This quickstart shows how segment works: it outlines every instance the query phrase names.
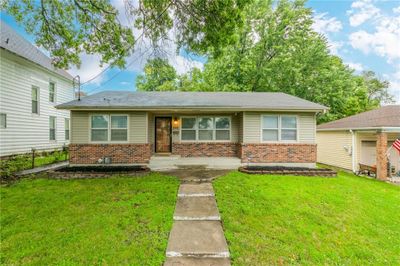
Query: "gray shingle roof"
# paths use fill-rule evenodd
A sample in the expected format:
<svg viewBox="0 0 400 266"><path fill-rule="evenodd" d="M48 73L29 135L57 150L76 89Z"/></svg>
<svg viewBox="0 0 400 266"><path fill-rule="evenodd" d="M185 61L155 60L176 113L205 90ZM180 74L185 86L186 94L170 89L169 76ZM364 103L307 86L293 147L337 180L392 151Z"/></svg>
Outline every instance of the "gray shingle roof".
<svg viewBox="0 0 400 266"><path fill-rule="evenodd" d="M8 25L0 19L0 25L1 35L0 47L5 49L11 52L43 67L64 77L71 80L73 78L67 71L60 69L55 68L52 64L51 59L42 52L36 47L21 36Z"/></svg>
<svg viewBox="0 0 400 266"><path fill-rule="evenodd" d="M392 127L400 127L400 105L387 105L389 106L384 106L378 109L373 110L365 112L334 121L319 125L317 128L319 130L326 130L333 129L331 130L344 129L371 128Z"/></svg>
<svg viewBox="0 0 400 266"><path fill-rule="evenodd" d="M61 109L155 109L205 109L209 108L224 109L235 108L239 109L282 110L306 110L321 111L327 109L327 107L283 93L263 92L248 93L244 92L138 92L116 91L107 91L84 97L80 101L76 100L56 106Z"/></svg>

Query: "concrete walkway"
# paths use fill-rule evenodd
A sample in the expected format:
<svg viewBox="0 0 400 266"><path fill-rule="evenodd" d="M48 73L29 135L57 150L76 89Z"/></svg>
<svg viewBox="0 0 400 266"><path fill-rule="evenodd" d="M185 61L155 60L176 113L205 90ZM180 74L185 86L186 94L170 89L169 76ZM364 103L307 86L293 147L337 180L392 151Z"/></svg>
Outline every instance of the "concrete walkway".
<svg viewBox="0 0 400 266"><path fill-rule="evenodd" d="M177 202L174 215L174 223L169 238L166 254L167 259L164 265L169 266L197 265L204 266L218 265L225 266L230 265L230 256L226 240L224 235L220 216L215 199L212 184L208 181L198 182L202 179L197 176L192 179L181 178L182 182L179 189Z"/></svg>
<svg viewBox="0 0 400 266"><path fill-rule="evenodd" d="M69 161L62 161L64 162L55 163L47 165L36 167L32 169L24 170L16 173L15 175L18 176L28 175L50 170L55 170L59 168L64 167L69 165Z"/></svg>

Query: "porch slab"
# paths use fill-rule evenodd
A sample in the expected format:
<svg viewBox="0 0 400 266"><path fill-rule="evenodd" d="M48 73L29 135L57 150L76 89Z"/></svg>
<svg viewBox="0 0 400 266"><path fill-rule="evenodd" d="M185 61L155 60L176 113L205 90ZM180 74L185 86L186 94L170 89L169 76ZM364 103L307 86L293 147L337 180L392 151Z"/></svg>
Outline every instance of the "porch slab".
<svg viewBox="0 0 400 266"><path fill-rule="evenodd" d="M214 192L213 189L212 184L207 182L208 183L192 184L188 183L182 184L180 185L178 193L178 197L195 197L210 196L214 196Z"/></svg>
<svg viewBox="0 0 400 266"><path fill-rule="evenodd" d="M229 252L220 221L175 221L172 228L169 239L167 248L166 257L172 257L193 256L202 257L225 258L229 258Z"/></svg>
<svg viewBox="0 0 400 266"><path fill-rule="evenodd" d="M185 168L201 167L205 169L236 169L241 166L241 160L236 157L187 157L173 156L156 156L151 157L149 164L149 168L154 171L164 171L180 169Z"/></svg>
<svg viewBox="0 0 400 266"><path fill-rule="evenodd" d="M164 266L229 266L231 265L230 260L229 258L205 258L185 257L170 257L165 261Z"/></svg>
<svg viewBox="0 0 400 266"><path fill-rule="evenodd" d="M204 196L202 197L179 197L176 206L174 216L174 220L200 220L219 221L220 219L220 215L216 203L214 196Z"/></svg>

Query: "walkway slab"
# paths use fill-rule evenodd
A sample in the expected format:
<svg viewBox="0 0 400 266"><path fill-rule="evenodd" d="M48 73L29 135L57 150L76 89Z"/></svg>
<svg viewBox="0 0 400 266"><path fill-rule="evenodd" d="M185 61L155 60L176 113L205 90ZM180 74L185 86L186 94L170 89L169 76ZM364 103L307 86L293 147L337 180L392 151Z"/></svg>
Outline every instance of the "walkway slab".
<svg viewBox="0 0 400 266"><path fill-rule="evenodd" d="M220 221L175 221L171 230L167 248L166 257L172 257L193 256L204 257L229 258L229 252Z"/></svg>
<svg viewBox="0 0 400 266"><path fill-rule="evenodd" d="M180 185L178 193L178 197L193 197L210 196L214 196L214 193L213 188L211 183L201 183L197 184L185 183Z"/></svg>
<svg viewBox="0 0 400 266"><path fill-rule="evenodd" d="M216 203L215 198L211 196L201 197L179 197L176 206L174 216L174 220L220 220L220 215Z"/></svg>
<svg viewBox="0 0 400 266"><path fill-rule="evenodd" d="M231 265L230 260L229 258L205 258L185 257L169 257L164 264L164 266L229 266Z"/></svg>

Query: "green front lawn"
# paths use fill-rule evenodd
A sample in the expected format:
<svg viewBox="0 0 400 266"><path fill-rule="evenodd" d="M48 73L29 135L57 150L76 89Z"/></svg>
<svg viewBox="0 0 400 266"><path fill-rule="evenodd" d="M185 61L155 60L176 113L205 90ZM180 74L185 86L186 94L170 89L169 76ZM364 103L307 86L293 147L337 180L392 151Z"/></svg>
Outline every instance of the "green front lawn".
<svg viewBox="0 0 400 266"><path fill-rule="evenodd" d="M63 180L41 179L28 179L22 180L10 186L0 188L1 196L1 247L0 264L11 265L31 264L37 265L161 265L164 259L169 232L171 228L173 214L179 182L176 178L157 174L151 174L143 177L115 177L107 179Z"/></svg>
<svg viewBox="0 0 400 266"><path fill-rule="evenodd" d="M214 184L217 200L234 265L269 265L273 264L332 265L400 265L400 187L340 172L338 178L248 175L234 172L216 180Z"/></svg>

